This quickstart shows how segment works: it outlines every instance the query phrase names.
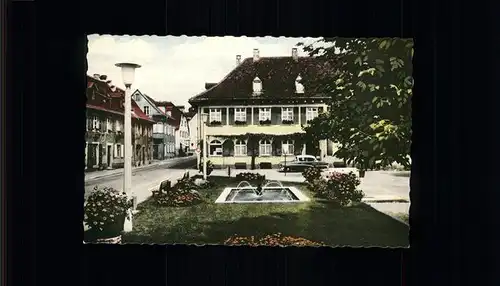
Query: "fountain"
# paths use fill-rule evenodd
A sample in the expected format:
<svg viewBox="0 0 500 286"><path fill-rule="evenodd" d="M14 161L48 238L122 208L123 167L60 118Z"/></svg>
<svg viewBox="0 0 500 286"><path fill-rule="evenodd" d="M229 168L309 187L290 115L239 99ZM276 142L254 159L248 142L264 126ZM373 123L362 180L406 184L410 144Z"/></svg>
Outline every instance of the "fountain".
<svg viewBox="0 0 500 286"><path fill-rule="evenodd" d="M256 187L251 185L249 181L242 181L234 188L227 188L224 190L216 201L220 203L269 203L290 202L309 201L309 199L305 196L295 187L287 187L278 181L269 181L264 184L258 184Z"/></svg>

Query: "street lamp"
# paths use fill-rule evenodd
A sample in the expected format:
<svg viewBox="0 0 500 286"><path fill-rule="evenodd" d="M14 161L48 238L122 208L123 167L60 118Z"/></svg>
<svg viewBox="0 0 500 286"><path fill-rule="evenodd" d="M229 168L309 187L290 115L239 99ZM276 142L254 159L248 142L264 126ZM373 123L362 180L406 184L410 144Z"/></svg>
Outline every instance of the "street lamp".
<svg viewBox="0 0 500 286"><path fill-rule="evenodd" d="M124 175L123 190L128 196L132 198L134 205L132 210L136 210L137 198L133 192L132 194L132 188L131 184L132 178L132 130L131 117L132 115L131 110L132 106L131 101L131 94L132 96L131 86L135 78L135 69L141 67L140 65L132 63L117 63L116 66L121 68L123 81L125 86L124 122L124 162ZM125 220L124 231L132 231L132 218L130 215L130 218Z"/></svg>
<svg viewBox="0 0 500 286"><path fill-rule="evenodd" d="M203 126L202 132L203 154L203 179L206 180L207 180L207 151L206 132L207 126L208 114L206 113L201 113L202 124Z"/></svg>

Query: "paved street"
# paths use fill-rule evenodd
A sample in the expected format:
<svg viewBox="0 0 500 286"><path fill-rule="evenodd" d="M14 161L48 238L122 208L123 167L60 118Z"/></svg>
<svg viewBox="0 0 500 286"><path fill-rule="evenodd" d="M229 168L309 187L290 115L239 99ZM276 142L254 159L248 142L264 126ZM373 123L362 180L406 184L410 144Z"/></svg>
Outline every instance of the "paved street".
<svg viewBox="0 0 500 286"><path fill-rule="evenodd" d="M154 164L132 169L132 190L137 195L139 203L147 199L151 194L151 189L158 187L161 182L165 180L170 180L174 181L182 176L187 169L193 170L190 173L194 172L193 168L196 163L196 157L190 157L174 158ZM97 172L86 174L85 187L85 197L87 197L95 185L112 187L118 190L121 190L123 185L123 169Z"/></svg>

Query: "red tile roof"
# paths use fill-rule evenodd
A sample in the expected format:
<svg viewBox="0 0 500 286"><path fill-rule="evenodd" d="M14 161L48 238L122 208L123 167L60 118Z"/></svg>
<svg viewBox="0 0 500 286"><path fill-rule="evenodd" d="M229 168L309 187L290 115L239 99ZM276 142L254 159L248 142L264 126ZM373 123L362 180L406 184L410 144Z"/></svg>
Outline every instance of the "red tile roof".
<svg viewBox="0 0 500 286"><path fill-rule="evenodd" d="M100 100L94 99L88 99L86 106L87 108L111 113L120 115L124 115L124 106L123 106L125 91L119 88L118 88L113 92L107 82L99 80L91 76L87 75L88 85L87 84L88 89L97 88L97 91L105 98ZM156 122L145 115L135 101L132 98L132 110L133 108L132 117L134 118L151 122Z"/></svg>
<svg viewBox="0 0 500 286"><path fill-rule="evenodd" d="M204 102L211 99L242 99L253 98L253 81L256 76L262 81L262 93L261 97L286 98L294 97L297 98L324 97L326 96L307 89L307 82L315 78L326 68L331 70L333 65L330 61L316 57L299 57L297 61L290 57L262 57L254 63L253 58L247 58L217 84L213 86L208 85L209 89L204 91L190 99L189 103L194 104ZM295 93L295 80L299 74L302 79L301 83L305 86L305 92L301 94Z"/></svg>

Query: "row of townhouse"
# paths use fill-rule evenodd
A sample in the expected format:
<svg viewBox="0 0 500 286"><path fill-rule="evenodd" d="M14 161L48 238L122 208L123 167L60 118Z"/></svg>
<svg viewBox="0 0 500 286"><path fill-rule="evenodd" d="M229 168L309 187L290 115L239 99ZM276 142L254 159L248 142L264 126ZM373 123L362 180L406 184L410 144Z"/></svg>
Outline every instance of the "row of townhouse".
<svg viewBox="0 0 500 286"><path fill-rule="evenodd" d="M177 106L168 101L158 101L136 89L132 96L134 100L138 105L144 114L154 121L153 130L153 158L160 160L166 159L178 156L183 156L188 154L190 143L190 131L188 121L189 117L187 117L183 106Z"/></svg>
<svg viewBox="0 0 500 286"><path fill-rule="evenodd" d="M241 61L241 55L236 57L236 67L219 83L207 83L203 92L190 99L189 103L200 113L208 113L208 121L203 125L201 115L197 117L197 126L205 126L207 137L207 154L214 165L223 167L237 164L256 167L267 165L275 166L283 160L283 156L305 154L325 157L334 153L336 147L328 139L317 142L304 142L302 126L323 112L327 112L330 96L309 91L303 83L316 77L322 64L321 59L310 57L299 57L294 47L291 57L259 57L259 49L254 49L253 57ZM202 128L197 128L197 138L202 138Z"/></svg>
<svg viewBox="0 0 500 286"><path fill-rule="evenodd" d="M111 84L111 80L108 80L106 75L93 74L93 76L87 75L87 87L86 94L87 98L86 109L86 128L85 139L86 143L85 152L85 170L120 168L124 166L124 102L125 91ZM132 99L132 165L137 166L151 164L153 149L153 125L155 122L142 112L138 105Z"/></svg>

